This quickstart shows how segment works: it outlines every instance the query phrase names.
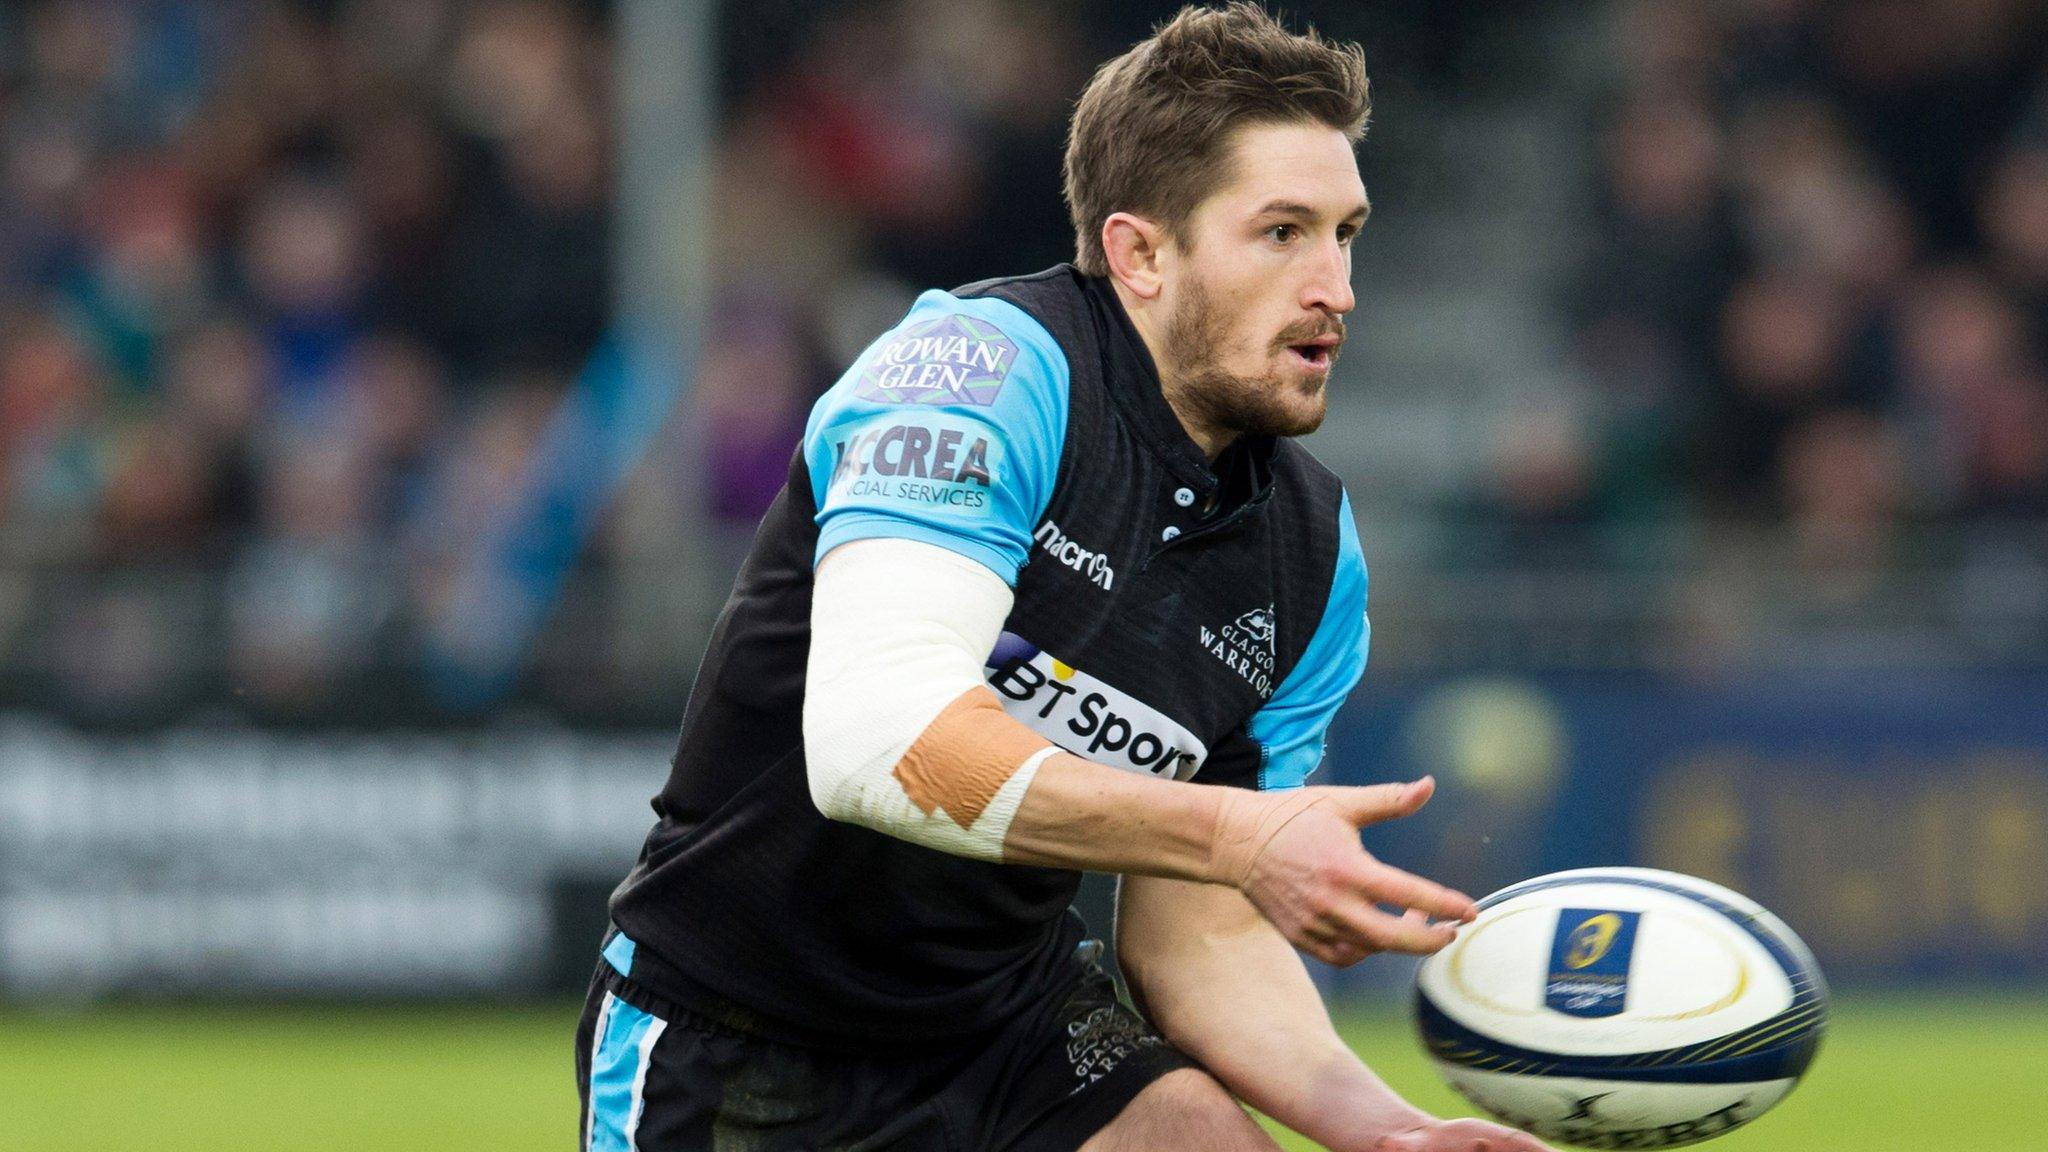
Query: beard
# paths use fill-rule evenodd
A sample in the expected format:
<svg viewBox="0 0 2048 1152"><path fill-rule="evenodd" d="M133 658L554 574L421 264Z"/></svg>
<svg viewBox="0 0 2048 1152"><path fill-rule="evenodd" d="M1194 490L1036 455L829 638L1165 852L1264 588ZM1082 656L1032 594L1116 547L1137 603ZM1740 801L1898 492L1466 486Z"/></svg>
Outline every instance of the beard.
<svg viewBox="0 0 2048 1152"><path fill-rule="evenodd" d="M1186 417L1205 426L1242 435L1301 436L1318 429L1327 409L1322 395L1327 376L1299 376L1276 368L1257 375L1239 375L1221 367L1220 354L1230 334L1229 318L1219 312L1204 284L1192 278L1165 331L1166 357L1181 386L1177 396ZM1268 349L1271 354L1335 331L1341 340L1344 328L1341 318L1306 319L1284 329ZM1329 353L1332 367L1339 351L1333 346ZM1314 405L1302 405L1300 399L1315 399Z"/></svg>

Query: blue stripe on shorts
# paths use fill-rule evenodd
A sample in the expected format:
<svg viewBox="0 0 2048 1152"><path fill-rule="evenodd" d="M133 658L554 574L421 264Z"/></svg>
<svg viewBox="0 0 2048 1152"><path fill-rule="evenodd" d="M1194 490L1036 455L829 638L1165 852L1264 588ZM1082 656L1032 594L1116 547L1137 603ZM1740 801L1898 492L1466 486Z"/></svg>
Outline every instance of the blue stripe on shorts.
<svg viewBox="0 0 2048 1152"><path fill-rule="evenodd" d="M635 1138L644 1105L643 1090L652 1050L667 1022L619 999L616 995L607 991L599 1014L590 1075L590 1112L584 1147L589 1152L637 1152Z"/></svg>

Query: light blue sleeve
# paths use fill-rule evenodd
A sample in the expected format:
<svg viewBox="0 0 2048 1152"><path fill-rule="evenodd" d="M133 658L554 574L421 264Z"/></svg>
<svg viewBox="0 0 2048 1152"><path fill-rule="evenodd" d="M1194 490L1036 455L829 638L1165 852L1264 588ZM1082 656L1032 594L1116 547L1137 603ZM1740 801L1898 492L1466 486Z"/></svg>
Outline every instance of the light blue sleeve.
<svg viewBox="0 0 2048 1152"><path fill-rule="evenodd" d="M1033 532L1054 490L1067 423L1069 367L1060 345L1034 317L1007 301L930 291L920 296L902 322L870 346L815 406L805 429L804 450L820 530L813 564L841 543L873 537L908 538L944 547L984 564L1012 586L1029 556Z"/></svg>
<svg viewBox="0 0 2048 1152"><path fill-rule="evenodd" d="M1262 748L1258 786L1261 791L1297 788L1303 785L1322 760L1326 734L1333 715L1362 677L1371 638L1367 607L1368 576L1347 492L1339 506L1339 552L1324 614L1305 652L1266 704L1253 716L1249 732Z"/></svg>

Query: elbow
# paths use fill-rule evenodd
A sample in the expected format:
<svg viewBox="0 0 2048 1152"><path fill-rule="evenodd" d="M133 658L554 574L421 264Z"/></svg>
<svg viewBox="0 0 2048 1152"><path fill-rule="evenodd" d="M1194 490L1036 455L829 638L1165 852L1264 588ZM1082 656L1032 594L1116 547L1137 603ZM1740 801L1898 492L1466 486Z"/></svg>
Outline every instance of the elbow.
<svg viewBox="0 0 2048 1152"><path fill-rule="evenodd" d="M845 782L821 781L819 772L811 771L808 781L810 796L817 811L828 820L867 827L897 835L874 819L858 799L858 788Z"/></svg>
<svg viewBox="0 0 2048 1152"><path fill-rule="evenodd" d="M1132 1003L1164 1040L1192 1056L1203 1040L1202 1036L1186 1027L1186 1014L1177 1010L1177 1003L1171 989L1161 989L1149 979L1148 971L1142 962L1135 963L1120 954L1119 961Z"/></svg>
<svg viewBox="0 0 2048 1152"><path fill-rule="evenodd" d="M1118 966L1124 978L1125 988L1134 1007L1171 1043L1172 1037L1165 1037L1165 1032L1158 1019L1156 1009L1148 992L1146 971L1141 963L1136 963L1136 956L1125 956L1121 950L1116 958Z"/></svg>
<svg viewBox="0 0 2048 1152"><path fill-rule="evenodd" d="M840 822L855 822L860 808L854 801L854 789L847 787L847 775L838 769L831 749L846 747L845 737L833 731L832 726L814 713L807 700L803 720L803 746L808 790L813 804L823 817Z"/></svg>
<svg viewBox="0 0 2048 1152"><path fill-rule="evenodd" d="M1119 939L1117 963L1124 977L1127 990L1135 1006L1169 1042L1175 1042L1174 1037L1167 1034L1171 1019L1171 989L1163 989L1160 984L1171 977L1160 974L1161 965L1152 962L1157 953L1127 933L1127 925L1120 919L1117 926Z"/></svg>
<svg viewBox="0 0 2048 1152"><path fill-rule="evenodd" d="M839 822L852 822L856 807L845 802L841 795L841 790L834 787L833 782L824 778L824 774L812 767L808 772L808 789L813 804L817 811L827 819Z"/></svg>

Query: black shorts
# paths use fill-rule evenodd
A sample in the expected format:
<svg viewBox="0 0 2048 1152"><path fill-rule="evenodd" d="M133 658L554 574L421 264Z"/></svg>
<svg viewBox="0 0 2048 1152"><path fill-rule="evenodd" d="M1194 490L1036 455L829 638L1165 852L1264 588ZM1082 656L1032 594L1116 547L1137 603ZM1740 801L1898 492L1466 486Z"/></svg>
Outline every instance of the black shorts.
<svg viewBox="0 0 2048 1152"><path fill-rule="evenodd" d="M1077 981L1063 998L1033 1008L993 1034L973 1043L882 1055L851 1055L772 1040L732 1028L653 995L601 959L577 1033L577 1075L582 1104L582 1148L590 1152L703 1152L734 1147L763 1152L1072 1152L1111 1121L1148 1083L1191 1062L1116 998L1113 982L1085 948L1075 959Z"/></svg>

